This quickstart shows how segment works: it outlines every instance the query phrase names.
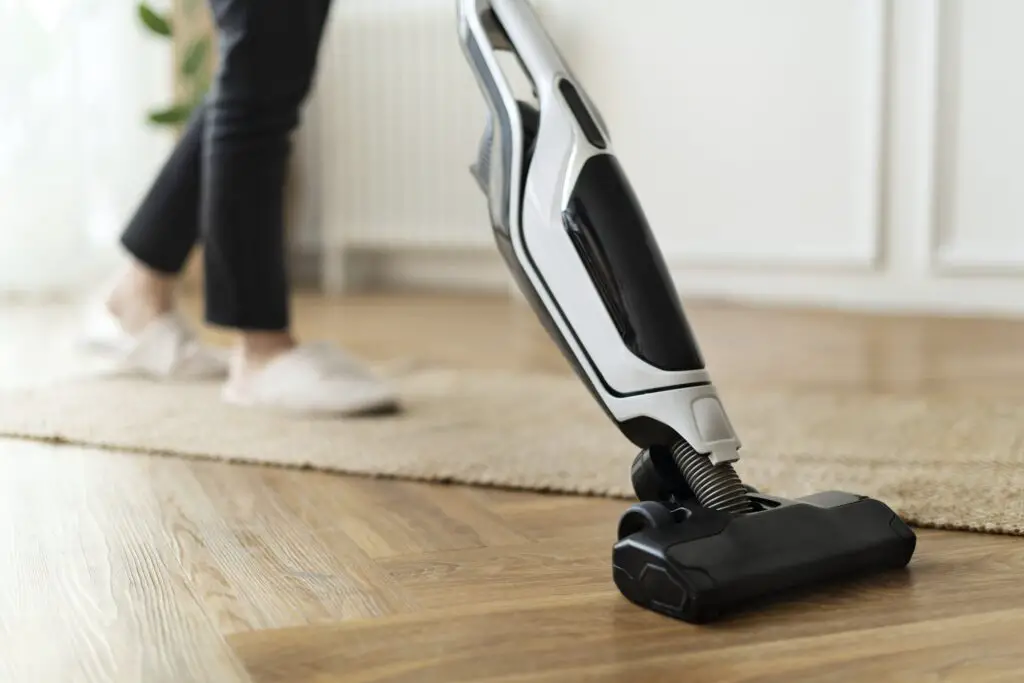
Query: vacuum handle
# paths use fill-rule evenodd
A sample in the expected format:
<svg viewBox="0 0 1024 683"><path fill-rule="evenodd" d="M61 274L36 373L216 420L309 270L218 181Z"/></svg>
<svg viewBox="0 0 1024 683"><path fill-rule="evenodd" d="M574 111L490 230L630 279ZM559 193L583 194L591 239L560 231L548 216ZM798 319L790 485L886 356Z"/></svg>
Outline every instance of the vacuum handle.
<svg viewBox="0 0 1024 683"><path fill-rule="evenodd" d="M506 32L531 80L535 83L546 83L553 82L556 76L570 74L570 68L547 33L529 0L488 0L492 10Z"/></svg>
<svg viewBox="0 0 1024 683"><path fill-rule="evenodd" d="M546 30L530 0L471 0L478 8L488 7L500 25L512 51L534 86L534 90L543 110L549 97L553 101L559 100L571 109L572 115L579 121L592 145L605 150L610 143L610 138L607 123Z"/></svg>
<svg viewBox="0 0 1024 683"><path fill-rule="evenodd" d="M521 170L521 149L514 142L512 135L521 127L514 92L498 62L495 51L506 47L502 28L493 25L491 0L458 0L458 32L463 51L470 65L488 110L488 127L478 151L478 161L473 173L487 197L492 225L507 232L518 219Z"/></svg>

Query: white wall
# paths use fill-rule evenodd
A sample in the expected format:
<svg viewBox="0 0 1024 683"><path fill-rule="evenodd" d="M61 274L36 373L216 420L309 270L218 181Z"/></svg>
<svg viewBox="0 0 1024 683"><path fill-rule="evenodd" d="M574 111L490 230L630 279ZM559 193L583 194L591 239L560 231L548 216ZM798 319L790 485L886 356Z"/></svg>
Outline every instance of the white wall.
<svg viewBox="0 0 1024 683"><path fill-rule="evenodd" d="M543 20L608 120L616 149L640 196L681 290L690 295L878 309L1024 313L1024 174L1018 166L1024 141L1024 83L1019 77L1024 51L1017 29L1024 21L1024 2L1012 0L648 0L644 4L612 0L533 0ZM336 5L312 107L318 124L311 163L320 174L319 223L329 286L339 290L363 262L385 279L480 288L505 286L505 275L493 249L482 196L467 174L483 124L484 105L455 39L454 0L350 0Z"/></svg>

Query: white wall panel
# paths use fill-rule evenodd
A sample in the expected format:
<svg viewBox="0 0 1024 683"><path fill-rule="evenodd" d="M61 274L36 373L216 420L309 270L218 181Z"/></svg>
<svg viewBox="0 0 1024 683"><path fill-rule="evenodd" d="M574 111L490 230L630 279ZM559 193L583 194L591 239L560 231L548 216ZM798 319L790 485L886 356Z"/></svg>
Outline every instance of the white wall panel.
<svg viewBox="0 0 1024 683"><path fill-rule="evenodd" d="M936 258L942 270L998 271L1009 267L1024 270L1024 150L1024 78L1020 77L1024 58L1024 44L1020 30L1024 23L1024 3L1017 0L946 0L940 4L940 82L937 148L936 223Z"/></svg>
<svg viewBox="0 0 1024 683"><path fill-rule="evenodd" d="M609 122L614 142L669 257L696 263L865 266L873 263L878 245L885 79L885 3L875 0L678 0L640 4L609 0L552 0L541 5L545 20Z"/></svg>

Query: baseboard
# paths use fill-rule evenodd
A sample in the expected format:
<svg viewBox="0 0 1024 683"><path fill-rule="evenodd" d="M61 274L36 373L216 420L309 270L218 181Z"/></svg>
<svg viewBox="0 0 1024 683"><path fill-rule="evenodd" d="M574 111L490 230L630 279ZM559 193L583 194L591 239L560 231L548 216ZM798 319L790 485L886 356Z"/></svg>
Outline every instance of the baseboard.
<svg viewBox="0 0 1024 683"><path fill-rule="evenodd" d="M945 278L932 274L923 274L917 277L881 272L808 272L748 269L707 268L670 263L670 270L683 299L779 307L799 307L870 313L920 315L1024 317L1024 278L990 276ZM476 248L445 248L373 249L361 248L347 253L346 258L354 290L407 290L464 292L484 294L507 294L511 287L511 279L504 263L495 250Z"/></svg>
<svg viewBox="0 0 1024 683"><path fill-rule="evenodd" d="M438 248L432 247L393 249L377 249L360 247L344 250L347 289L351 291L406 291L410 290L491 294L508 293L512 283L511 276L496 249L470 248Z"/></svg>

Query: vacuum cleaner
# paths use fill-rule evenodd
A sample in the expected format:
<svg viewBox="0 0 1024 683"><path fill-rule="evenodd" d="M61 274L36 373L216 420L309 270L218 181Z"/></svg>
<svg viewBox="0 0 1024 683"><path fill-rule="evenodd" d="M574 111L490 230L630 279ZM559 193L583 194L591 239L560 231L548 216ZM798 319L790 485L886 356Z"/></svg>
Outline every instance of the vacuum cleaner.
<svg viewBox="0 0 1024 683"><path fill-rule="evenodd" d="M866 496L831 490L791 500L764 494L742 481L735 470L741 444L716 389L640 202L615 154L606 122L548 35L529 0L458 0L458 34L462 49L487 105L487 119L471 175L486 196L496 246L527 301L600 408L637 450L629 473L637 500L621 515L612 551L611 576L621 595L633 604L685 622L699 624L830 581L906 567L915 552L916 535L888 505ZM530 99L516 95L497 58L500 52L511 53L533 88Z"/></svg>

